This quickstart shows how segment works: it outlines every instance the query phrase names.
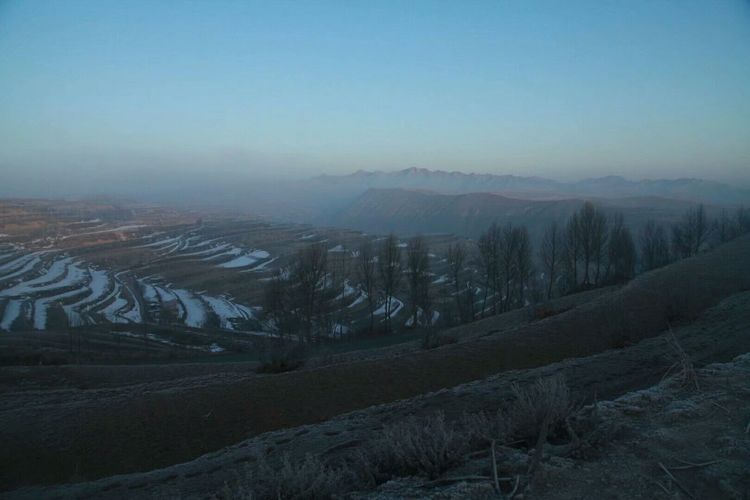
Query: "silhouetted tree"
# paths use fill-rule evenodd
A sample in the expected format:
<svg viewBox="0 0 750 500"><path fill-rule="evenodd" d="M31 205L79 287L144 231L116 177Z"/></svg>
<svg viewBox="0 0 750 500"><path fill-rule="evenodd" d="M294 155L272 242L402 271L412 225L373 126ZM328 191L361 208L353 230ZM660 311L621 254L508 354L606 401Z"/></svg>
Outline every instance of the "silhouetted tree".
<svg viewBox="0 0 750 500"><path fill-rule="evenodd" d="M276 329L280 337L283 338L290 333L292 311L292 307L289 294L289 282L285 278L281 269L276 269L271 277L267 282L264 288L263 299L263 312L266 319L270 321Z"/></svg>
<svg viewBox="0 0 750 500"><path fill-rule="evenodd" d="M386 333L391 331L391 325L392 303L394 299L394 294L401 281L402 273L401 254L397 239L394 234L390 234L382 243L378 262L378 266L380 277L380 283L385 304L385 318L384 320Z"/></svg>
<svg viewBox="0 0 750 500"><path fill-rule="evenodd" d="M578 261L580 257L581 245L581 237L579 217L578 212L571 215L566 224L563 242L564 240L564 261L566 269L568 288L573 289L577 288L578 284Z"/></svg>
<svg viewBox="0 0 750 500"><path fill-rule="evenodd" d="M602 259L604 255L607 233L607 220L605 215L590 202L585 202L579 212L578 221L584 270L583 285L587 286L592 284L590 277L590 269L593 263L596 265L595 271L594 284L598 283Z"/></svg>
<svg viewBox="0 0 750 500"><path fill-rule="evenodd" d="M615 214L608 241L608 249L607 276L613 281L618 283L626 281L632 278L635 274L636 252L635 245L630 230L625 226L623 214Z"/></svg>
<svg viewBox="0 0 750 500"><path fill-rule="evenodd" d="M532 246L526 226L516 227L517 235L516 253L512 279L516 284L519 307L525 307L525 291L532 274Z"/></svg>
<svg viewBox="0 0 750 500"><path fill-rule="evenodd" d="M540 249L540 259L546 279L546 296L548 301L552 296L553 288L559 272L560 263L562 259L562 235L557 222L553 222L546 228Z"/></svg>
<svg viewBox="0 0 750 500"><path fill-rule="evenodd" d="M669 245L664 227L657 224L654 220L649 220L641 230L640 237L641 267L643 271L647 271L667 265L670 259L669 252Z"/></svg>
<svg viewBox="0 0 750 500"><path fill-rule="evenodd" d="M319 300L325 287L324 279L327 271L327 249L321 243L316 243L302 249L298 253L292 275L299 292L301 309L305 332L305 338L307 342L313 341L314 327L314 320L322 311L320 307Z"/></svg>
<svg viewBox="0 0 750 500"><path fill-rule="evenodd" d="M460 322L467 322L467 308L464 303L463 295L466 290L463 286L463 275L466 257L466 251L464 245L458 241L458 243L449 245L447 252L447 258L450 277L453 286L455 299Z"/></svg>
<svg viewBox="0 0 750 500"><path fill-rule="evenodd" d="M496 223L493 223L486 231L481 234L478 242L478 246L484 284L484 295L481 315L483 318L487 307L488 294L492 299L492 304L493 313L497 312L496 308L497 296L499 291L500 271L500 248L502 236L502 232Z"/></svg>
<svg viewBox="0 0 750 500"><path fill-rule="evenodd" d="M413 324L416 328L419 319L418 314L420 309L429 326L431 318L430 303L430 273L429 250L424 238L420 236L416 236L409 241L407 249L407 268L410 294L412 305Z"/></svg>
<svg viewBox="0 0 750 500"><path fill-rule="evenodd" d="M366 296L370 320L369 327L370 332L373 332L374 326L374 314L376 302L375 292L376 290L376 261L372 244L369 238L360 245L357 257L357 272L360 284L360 289Z"/></svg>
<svg viewBox="0 0 750 500"><path fill-rule="evenodd" d="M704 206L702 204L690 209L686 212L681 221L673 225L672 230L672 245L674 255L678 258L685 258L696 255L700 252L705 249L710 231L710 227L705 212Z"/></svg>
<svg viewBox="0 0 750 500"><path fill-rule="evenodd" d="M505 284L504 296L501 303L503 311L509 310L513 294L512 283L517 271L516 268L518 261L518 249L520 242L520 228L514 226L509 222L503 229L500 244L501 245L499 254L500 260L500 275Z"/></svg>

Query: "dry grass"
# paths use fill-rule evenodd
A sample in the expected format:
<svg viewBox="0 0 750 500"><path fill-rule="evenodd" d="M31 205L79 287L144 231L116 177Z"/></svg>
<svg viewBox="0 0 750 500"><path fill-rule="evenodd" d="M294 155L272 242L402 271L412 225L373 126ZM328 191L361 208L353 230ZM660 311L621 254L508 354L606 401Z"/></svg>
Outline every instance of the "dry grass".
<svg viewBox="0 0 750 500"><path fill-rule="evenodd" d="M225 486L220 498L238 500L321 500L331 498L351 490L356 484L356 475L345 465L335 466L328 466L319 459L311 455L307 455L303 461L293 463L287 454L282 459L281 467L274 469L262 457L254 468L248 468L246 477L241 479L234 488Z"/></svg>
<svg viewBox="0 0 750 500"><path fill-rule="evenodd" d="M508 423L512 437L519 439L536 440L545 429L552 433L564 424L566 419L570 416L573 410L569 389L562 376L555 376L544 379L539 379L528 387L522 388L517 385L513 385L512 389L515 399L507 413Z"/></svg>
<svg viewBox="0 0 750 500"><path fill-rule="evenodd" d="M682 347L673 331L669 328L668 344L672 352L671 357L674 361L673 363L664 375L663 380L671 376L680 382L681 386L694 386L696 390L700 390L698 376L691 358Z"/></svg>
<svg viewBox="0 0 750 500"><path fill-rule="evenodd" d="M508 418L506 413L502 410L498 410L494 413L488 413L482 412L474 414L465 414L462 419L461 424L465 430L472 448L480 448L494 441L503 443L507 441L511 432Z"/></svg>
<svg viewBox="0 0 750 500"><path fill-rule="evenodd" d="M367 458L377 475L403 476L416 475L425 476L434 479L450 468L461 462L469 447L465 432L454 424L446 422L443 412L439 412L435 415L423 420L412 418L385 428L380 437L373 442Z"/></svg>

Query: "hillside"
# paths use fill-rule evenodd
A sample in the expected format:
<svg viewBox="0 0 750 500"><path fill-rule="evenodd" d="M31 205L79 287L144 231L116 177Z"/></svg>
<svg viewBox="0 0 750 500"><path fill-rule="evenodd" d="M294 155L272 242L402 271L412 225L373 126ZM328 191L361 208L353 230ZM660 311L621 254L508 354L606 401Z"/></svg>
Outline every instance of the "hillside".
<svg viewBox="0 0 750 500"><path fill-rule="evenodd" d="M336 362L278 375L258 376L250 373L216 374L133 384L103 389L84 387L66 389L37 387L27 392L21 380L18 387L5 387L0 413L0 438L6 445L0 454L0 481L8 488L31 484L64 482L74 475L87 479L152 469L189 460L264 432L319 422L350 411L399 400L485 378L511 370L528 370L566 359L590 356L612 349L622 350L663 332L672 324L688 325L723 298L750 289L750 237L746 236L707 253L638 277L623 288L593 296L590 301L540 320L531 315L518 325L506 330L504 316L491 317L461 329L473 331L470 339L454 344L431 350L372 359ZM747 352L747 309L745 301L726 316L716 313L690 331L699 335L688 347L709 361L720 361ZM656 381L669 365L655 360L656 351L648 347L619 365L605 363L592 371L576 362L572 371L582 378L605 376L604 385L587 383L588 390L610 395ZM288 449L289 438L276 437L274 448ZM27 366L23 380L29 380L38 370ZM423 408L434 410L446 407L437 401ZM294 439L294 447L300 452L300 440ZM602 371L602 366L609 366L615 373ZM372 410L381 415L391 414L384 410ZM454 408L469 408L467 401Z"/></svg>
<svg viewBox="0 0 750 500"><path fill-rule="evenodd" d="M317 222L336 226L353 228L374 233L384 233L392 231L402 234L429 233L451 233L475 238L493 222L526 225L533 239L540 238L546 225L552 221L564 222L572 213L579 209L585 198L574 198L555 200L529 200L482 192L452 195L433 192L401 189L369 189L352 203L332 216L322 218ZM599 198L594 200L608 213L622 212L628 224L637 231L649 218L666 223L674 222L691 206L690 202L650 197L638 198L606 199Z"/></svg>
<svg viewBox="0 0 750 500"><path fill-rule="evenodd" d="M532 498L675 498L680 487L688 488L700 498L740 498L749 481L745 467L748 459L747 434L748 377L750 340L744 333L749 319L750 293L735 294L707 311L696 321L674 329L674 336L699 369L696 373L701 391L685 385L679 375L660 383L675 355L667 333L628 347L530 369L509 371L446 389L345 414L325 421L261 434L192 461L149 472L124 475L64 486L23 488L9 494L8 498L51 498L66 497L107 498L154 497L205 498L216 492L220 498L244 498L240 485L261 457L276 464L285 456L296 462L309 453L330 464L349 459L373 444L384 430L412 417L422 421L441 411L458 430L468 422L463 415L511 407L513 384L528 386L540 378L563 377L574 399L585 405L574 413L572 421L583 442L574 452L564 453L565 446L548 446L535 476L527 475L534 451L521 445L499 447L498 466L501 477L518 476ZM344 498L392 499L399 498L498 498L492 491L489 443L458 461L436 480L410 474L380 485L375 491L360 491ZM677 486L657 464L663 463L680 482ZM236 496L223 496L225 485L236 492Z"/></svg>

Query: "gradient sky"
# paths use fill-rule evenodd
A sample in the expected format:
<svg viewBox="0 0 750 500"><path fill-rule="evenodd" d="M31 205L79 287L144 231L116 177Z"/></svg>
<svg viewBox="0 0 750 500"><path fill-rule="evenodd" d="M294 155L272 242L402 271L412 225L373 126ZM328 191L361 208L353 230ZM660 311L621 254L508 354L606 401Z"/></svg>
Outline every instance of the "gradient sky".
<svg viewBox="0 0 750 500"><path fill-rule="evenodd" d="M539 175L562 179L618 174L631 178L692 176L746 182L750 177L750 3L738 0L612 1L328 1L324 2L242 1L0 1L0 173L7 184L22 176L27 183L91 175L114 178L126 171L199 172L241 172L256 176L303 176L368 169L392 170L414 166L466 171Z"/></svg>

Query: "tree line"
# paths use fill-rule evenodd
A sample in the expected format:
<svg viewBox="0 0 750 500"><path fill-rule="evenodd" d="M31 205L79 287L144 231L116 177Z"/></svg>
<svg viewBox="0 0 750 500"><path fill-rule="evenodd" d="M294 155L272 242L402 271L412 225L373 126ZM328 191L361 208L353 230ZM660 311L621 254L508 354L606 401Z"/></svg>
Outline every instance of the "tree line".
<svg viewBox="0 0 750 500"><path fill-rule="evenodd" d="M375 241L366 238L355 251L333 253L319 242L299 250L288 269L277 270L267 283L264 293L264 313L270 327L280 335L309 343L344 334L351 319L351 295L357 293L367 312L366 331L389 333L393 331L393 316L405 306L409 312L408 326L431 329L437 315L436 301L447 325L467 322L566 294L601 286L626 282L636 275L700 253L716 245L750 232L750 211L740 208L732 214L725 210L710 220L703 205L691 208L675 224L665 225L650 219L634 237L621 212L609 216L594 204L587 201L563 223L552 222L546 227L536 253L526 226L509 223L503 226L492 223L475 242L456 242L449 245L445 254L447 283L439 297L434 288L430 249L425 238L417 236L401 244L394 234ZM396 293L407 296L407 305L397 298Z"/></svg>

